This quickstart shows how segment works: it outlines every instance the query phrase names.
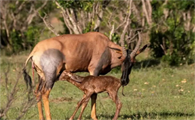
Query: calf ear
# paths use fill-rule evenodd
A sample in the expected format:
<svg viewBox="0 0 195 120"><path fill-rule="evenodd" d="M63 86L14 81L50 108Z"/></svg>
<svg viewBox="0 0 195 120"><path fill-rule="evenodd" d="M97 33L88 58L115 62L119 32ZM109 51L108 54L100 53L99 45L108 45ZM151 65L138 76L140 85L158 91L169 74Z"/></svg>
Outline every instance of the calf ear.
<svg viewBox="0 0 195 120"><path fill-rule="evenodd" d="M142 52L146 49L148 45L146 45L148 44L144 45L141 49L137 51L135 56L136 56Z"/></svg>

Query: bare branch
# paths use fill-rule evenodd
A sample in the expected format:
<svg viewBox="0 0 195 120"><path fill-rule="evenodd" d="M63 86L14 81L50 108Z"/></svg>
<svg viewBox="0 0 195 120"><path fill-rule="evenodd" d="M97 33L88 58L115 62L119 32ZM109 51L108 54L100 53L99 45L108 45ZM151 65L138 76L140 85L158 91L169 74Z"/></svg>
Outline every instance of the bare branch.
<svg viewBox="0 0 195 120"><path fill-rule="evenodd" d="M149 0L146 0L146 2L145 2L145 0L142 0L142 8L143 8L143 11L146 17L146 19L148 23L151 26L152 25L152 18L151 19L152 9L150 4L150 1ZM146 8L146 3L147 3L148 8ZM148 9L148 10L147 10Z"/></svg>
<svg viewBox="0 0 195 120"><path fill-rule="evenodd" d="M136 17L137 20L140 25L142 25L142 19L140 15L140 12L134 2L136 1L133 1L132 4L132 11L135 16L133 17Z"/></svg>
<svg viewBox="0 0 195 120"><path fill-rule="evenodd" d="M53 28L49 23L47 23L46 19L45 21L46 15L43 17L38 13L39 17L43 20L47 28L53 33L57 36L59 36L59 35Z"/></svg>
<svg viewBox="0 0 195 120"><path fill-rule="evenodd" d="M130 42L135 42L133 41L138 34L137 32L132 38L131 36L128 38L126 39L129 39L128 42L129 40L128 44L132 43ZM131 38L131 39L130 40L130 38Z"/></svg>
<svg viewBox="0 0 195 120"><path fill-rule="evenodd" d="M124 20L122 23L118 25L118 27L114 30L116 31L122 26L126 23L125 22Z"/></svg>
<svg viewBox="0 0 195 120"><path fill-rule="evenodd" d="M76 25L76 27L79 32L80 35L82 32L80 25L79 27L78 17L76 11L74 9L70 9L70 11L72 15L70 16L72 20L72 23Z"/></svg>
<svg viewBox="0 0 195 120"><path fill-rule="evenodd" d="M165 21L167 19L169 12L167 8L165 6L163 9L163 10ZM165 0L164 4L163 2L163 6L164 6L167 4L168 0Z"/></svg>
<svg viewBox="0 0 195 120"><path fill-rule="evenodd" d="M112 28L109 35L109 39L111 40L112 39L112 35L114 32L114 25L113 23Z"/></svg>
<svg viewBox="0 0 195 120"><path fill-rule="evenodd" d="M150 22L151 24L152 22L152 9L151 5L150 0L146 0L148 10L148 14Z"/></svg>
<svg viewBox="0 0 195 120"><path fill-rule="evenodd" d="M9 93L7 93L7 102L5 106L6 107L2 109L0 114L0 118L4 116L6 116L6 115L12 104L15 99L14 99L17 92L17 88L18 82L21 76L21 73L19 73L15 83L14 82L14 87L13 87L11 92ZM5 75L6 79L5 77L6 81L7 82L8 82L9 78L8 79L8 74L9 70L7 70L6 74L5 72L6 77ZM10 69L9 66L8 69ZM7 85L7 83L5 84Z"/></svg>
<svg viewBox="0 0 195 120"><path fill-rule="evenodd" d="M18 6L18 11L20 11L26 2L27 1L23 1L19 7Z"/></svg>
<svg viewBox="0 0 195 120"><path fill-rule="evenodd" d="M68 9L65 10L68 16L68 18L70 21L73 27L73 30L75 34L80 34L81 32L79 29L77 24L73 18L72 18ZM73 10L71 9L70 9L71 11Z"/></svg>
<svg viewBox="0 0 195 120"><path fill-rule="evenodd" d="M24 103L22 109L19 114L17 118L16 119L16 120L20 120L25 114L29 109L31 107L35 104L37 103L36 98L34 97L28 100L28 101ZM28 93L28 95L29 95L29 94Z"/></svg>
<svg viewBox="0 0 195 120"><path fill-rule="evenodd" d="M159 45L161 46L161 47L165 55L167 54L166 45L165 44L165 40L164 37L162 42L164 43Z"/></svg>
<svg viewBox="0 0 195 120"><path fill-rule="evenodd" d="M130 23L130 19L129 18L131 14L131 6L132 0L129 1L129 5L128 9L129 7L128 15L126 15L125 20L125 25L122 33L120 37L120 42L122 47L124 47L125 43L124 42L125 33L127 32L127 28Z"/></svg>
<svg viewBox="0 0 195 120"><path fill-rule="evenodd" d="M95 8L95 12L97 16L97 19L95 23L94 31L99 31L99 27L102 20L103 15L103 11L101 7L100 8L100 4L99 1Z"/></svg>
<svg viewBox="0 0 195 120"><path fill-rule="evenodd" d="M37 14L38 12L39 11L47 4L48 0L45 0L44 2L38 9L34 10L34 12L28 16L26 22L28 26L32 21L33 19Z"/></svg>
<svg viewBox="0 0 195 120"><path fill-rule="evenodd" d="M191 16L190 11L185 12L187 13L183 13L183 18L185 22L184 23L184 27L186 31L189 31L191 26L191 21L192 17Z"/></svg>
<svg viewBox="0 0 195 120"><path fill-rule="evenodd" d="M60 8L62 12L61 12L63 16L64 21L66 25L69 30L69 31L71 35L74 31L75 34L79 34L79 32L77 28L76 28L74 23L73 25L74 22L70 16L69 11L68 10L63 8L56 0L55 3L59 8Z"/></svg>
<svg viewBox="0 0 195 120"><path fill-rule="evenodd" d="M63 17L64 23L65 21L66 26L69 30L70 34L74 33L73 32L71 28L72 28L72 26L69 20L68 21L68 17L65 10L64 9L56 0L55 3L59 8L60 8L62 12L61 12Z"/></svg>

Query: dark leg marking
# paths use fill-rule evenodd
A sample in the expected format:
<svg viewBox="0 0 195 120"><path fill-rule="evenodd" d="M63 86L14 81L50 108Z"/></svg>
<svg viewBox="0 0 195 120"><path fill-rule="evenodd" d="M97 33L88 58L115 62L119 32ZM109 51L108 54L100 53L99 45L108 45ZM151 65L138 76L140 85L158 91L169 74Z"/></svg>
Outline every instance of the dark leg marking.
<svg viewBox="0 0 195 120"><path fill-rule="evenodd" d="M106 48L104 52L102 54L100 60L99 60L97 65L94 71L94 76L95 76L99 75L103 66L104 65L105 65L109 64L110 60L111 57L110 52L108 48Z"/></svg>

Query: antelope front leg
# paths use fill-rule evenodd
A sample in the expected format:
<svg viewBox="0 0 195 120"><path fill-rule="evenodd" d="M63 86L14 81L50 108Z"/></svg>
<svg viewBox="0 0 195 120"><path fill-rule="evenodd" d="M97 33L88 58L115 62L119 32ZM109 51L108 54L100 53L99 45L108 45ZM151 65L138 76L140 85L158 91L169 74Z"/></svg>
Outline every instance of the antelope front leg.
<svg viewBox="0 0 195 120"><path fill-rule="evenodd" d="M116 110L115 115L113 119L113 120L117 120L119 114L122 106L122 104L119 100L117 96L116 98L116 102L115 100L116 106Z"/></svg>
<svg viewBox="0 0 195 120"><path fill-rule="evenodd" d="M93 120L97 120L96 113L96 104L97 94L95 92L91 97L91 116Z"/></svg>
<svg viewBox="0 0 195 120"><path fill-rule="evenodd" d="M97 95L95 92L91 97L91 117L93 120L97 120L96 113L96 103ZM90 71L90 75L97 76L98 76L99 72L101 67L97 68L92 66L92 67L87 69Z"/></svg>
<svg viewBox="0 0 195 120"><path fill-rule="evenodd" d="M51 116L49 106L49 100L48 100L51 89L47 89L49 90L45 90L47 91L43 93L45 94L42 94L42 98L44 105L45 113L46 117L46 120L51 120Z"/></svg>

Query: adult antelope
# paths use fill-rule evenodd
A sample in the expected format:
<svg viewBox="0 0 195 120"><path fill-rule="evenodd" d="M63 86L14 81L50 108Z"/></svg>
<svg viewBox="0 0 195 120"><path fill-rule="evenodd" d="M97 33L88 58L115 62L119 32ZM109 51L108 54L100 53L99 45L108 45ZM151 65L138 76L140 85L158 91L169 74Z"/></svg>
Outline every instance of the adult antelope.
<svg viewBox="0 0 195 120"><path fill-rule="evenodd" d="M39 78L39 82L36 87L35 94L38 102L37 102L39 114L39 119L44 119L42 110L42 106L41 99L42 99L44 105L46 118L47 120L51 120L51 116L49 106L49 102L48 100L50 92L56 80L58 80L63 70L65 70L73 73L74 72L85 71L90 73L90 75L97 76L101 74L105 74L109 72L113 68L122 65L122 70L121 85L126 86L129 81L129 75L136 55L137 55L147 47L147 44L138 52L137 52L141 43L141 39L140 36L137 44L134 50L130 53L128 49L126 53L125 48L118 45L110 41L109 38L102 34L97 32L90 32L85 34L73 35L63 35L44 40L39 42L34 48L26 60L25 65L23 70L24 76L25 81L31 86L31 80L25 69L28 62L30 59L32 62L32 68L35 69L38 74ZM91 117L96 120L96 101L97 95L94 95L91 97L92 101L92 106Z"/></svg>

